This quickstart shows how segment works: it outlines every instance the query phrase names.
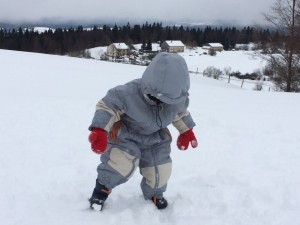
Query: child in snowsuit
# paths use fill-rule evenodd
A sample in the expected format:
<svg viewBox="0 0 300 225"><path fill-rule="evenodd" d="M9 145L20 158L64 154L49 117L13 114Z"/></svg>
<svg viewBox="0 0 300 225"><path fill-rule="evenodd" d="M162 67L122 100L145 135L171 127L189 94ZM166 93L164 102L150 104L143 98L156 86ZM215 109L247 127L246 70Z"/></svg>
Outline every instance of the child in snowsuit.
<svg viewBox="0 0 300 225"><path fill-rule="evenodd" d="M192 130L195 124L190 114L187 110L189 104L188 93L190 85L189 72L185 61L180 55L169 53L159 53L146 69L141 79L136 79L123 85L118 86L109 90L106 96L97 103L95 115L89 128L90 132L89 139L93 151L101 155L101 164L97 167L98 175L93 193L90 199L91 206L97 204L102 206L113 188L129 180L138 166L142 175L141 188L145 199L152 200L158 209L166 208L168 204L163 194L166 190L168 181L171 174L172 162L170 156L170 145L172 138L167 126L172 123L176 127L180 134L177 140L177 145L179 149L186 150L190 143L193 148L197 147L197 141Z"/></svg>

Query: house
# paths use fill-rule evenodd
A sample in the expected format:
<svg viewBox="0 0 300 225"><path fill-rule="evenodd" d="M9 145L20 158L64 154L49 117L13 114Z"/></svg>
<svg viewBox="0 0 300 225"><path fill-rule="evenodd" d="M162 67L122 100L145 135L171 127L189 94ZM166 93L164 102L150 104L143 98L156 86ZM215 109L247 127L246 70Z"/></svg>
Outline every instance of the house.
<svg viewBox="0 0 300 225"><path fill-rule="evenodd" d="M107 55L111 57L118 57L126 55L130 54L129 53L129 47L124 43L114 43L110 44L107 48Z"/></svg>
<svg viewBox="0 0 300 225"><path fill-rule="evenodd" d="M177 40L168 40L164 41L161 45L161 49L164 51L175 53L180 52L184 52L185 46L181 41Z"/></svg>
<svg viewBox="0 0 300 225"><path fill-rule="evenodd" d="M223 51L224 49L222 44L218 43L209 43L205 45L201 48L209 50L211 49L215 51Z"/></svg>

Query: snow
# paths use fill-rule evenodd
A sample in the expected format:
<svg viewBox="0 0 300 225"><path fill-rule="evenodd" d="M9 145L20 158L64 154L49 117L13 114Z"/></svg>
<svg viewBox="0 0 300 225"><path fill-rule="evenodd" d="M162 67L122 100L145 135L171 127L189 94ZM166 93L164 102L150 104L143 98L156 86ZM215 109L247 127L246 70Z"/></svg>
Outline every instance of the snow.
<svg viewBox="0 0 300 225"><path fill-rule="evenodd" d="M188 49L183 53L178 53L186 59L188 66L190 71L197 71L202 72L208 67L213 66L221 70L227 67L231 67L231 72L238 71L244 74L245 73L251 73L258 69L262 69L265 64L265 62L258 56L257 52L253 51L225 51L217 52L216 56L212 56L203 53L208 51L201 48L196 48L194 49Z"/></svg>
<svg viewBox="0 0 300 225"><path fill-rule="evenodd" d="M223 45L219 43L209 43L207 44L211 47L223 47Z"/></svg>
<svg viewBox="0 0 300 225"><path fill-rule="evenodd" d="M178 225L184 224L227 225L266 225L299 224L300 198L300 146L299 131L300 119L299 94L272 92L254 92L234 85L197 75L191 73L190 105L189 110L197 124L194 130L199 142L198 149L178 150L175 144L178 132L170 125L174 141L172 145L173 173L165 196L170 204L166 210L158 211L151 202L143 199L139 184L141 177L138 170L130 181L114 189L108 200L103 213L88 211L88 199L94 186L99 156L91 152L87 137L89 133L87 129L93 116L96 103L110 88L141 76L146 67L76 58L0 50L0 100L1 104L0 125L0 223L7 225L37 225L96 224L136 224L151 225L155 224ZM245 69L259 66L258 61L243 58L237 51L237 56L231 60L233 68ZM188 54L184 53L190 69L201 66L206 67L209 63L195 62ZM212 59L211 64L221 61L221 55L230 57L225 52Z"/></svg>
<svg viewBox="0 0 300 225"><path fill-rule="evenodd" d="M50 30L52 30L54 33L55 29L47 27L34 27L33 30L34 32L38 32L40 34Z"/></svg>
<svg viewBox="0 0 300 225"><path fill-rule="evenodd" d="M120 50L124 49L128 49L128 46L124 43L113 43L113 45L117 48L115 49L120 49Z"/></svg>
<svg viewBox="0 0 300 225"><path fill-rule="evenodd" d="M181 41L175 40L168 40L164 41L166 42L168 46L176 47L180 46L178 47L185 47L185 46Z"/></svg>
<svg viewBox="0 0 300 225"><path fill-rule="evenodd" d="M105 53L107 50L107 46L103 46L101 47L97 47L88 49L88 50L90 53L92 58L95 59L101 59L101 55L105 54Z"/></svg>

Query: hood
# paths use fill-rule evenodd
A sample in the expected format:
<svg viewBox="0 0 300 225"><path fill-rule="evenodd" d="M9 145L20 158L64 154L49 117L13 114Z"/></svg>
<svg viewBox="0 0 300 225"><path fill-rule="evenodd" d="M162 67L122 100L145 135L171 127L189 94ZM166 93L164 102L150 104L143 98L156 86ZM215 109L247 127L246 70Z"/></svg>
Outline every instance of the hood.
<svg viewBox="0 0 300 225"><path fill-rule="evenodd" d="M155 97L163 102L167 104L175 104L186 98L188 96L188 92L190 85L190 80L187 65L185 61L182 57L177 54L171 53L159 53L148 66L143 74L142 79L142 88L143 94L149 94Z"/></svg>

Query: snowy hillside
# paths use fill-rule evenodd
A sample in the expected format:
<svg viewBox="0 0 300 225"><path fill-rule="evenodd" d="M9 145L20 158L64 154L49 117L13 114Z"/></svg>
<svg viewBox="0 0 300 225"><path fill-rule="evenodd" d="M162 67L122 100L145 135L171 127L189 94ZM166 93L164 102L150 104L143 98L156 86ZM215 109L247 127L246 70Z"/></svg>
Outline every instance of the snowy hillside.
<svg viewBox="0 0 300 225"><path fill-rule="evenodd" d="M139 184L141 177L137 171L129 182L114 189L103 212L92 212L88 210L88 199L94 186L99 156L91 152L87 137L89 133L87 129L93 116L96 102L104 95L109 88L141 76L145 67L74 58L0 50L0 100L1 104L0 125L0 223L7 225L76 225L89 224L130 225L135 224L152 225L157 224L176 225L187 224L224 225L286 225L299 224L300 200L300 140L299 136L300 114L300 95L274 92L256 92L242 89L237 86L191 74L190 106L189 110L197 124L194 130L198 138L199 148L185 151L177 151L176 144L172 142L173 173L165 196L170 204L166 210L158 211L153 204L143 199ZM171 126L173 140L177 139L177 131ZM194 64L187 56L188 65Z"/></svg>

